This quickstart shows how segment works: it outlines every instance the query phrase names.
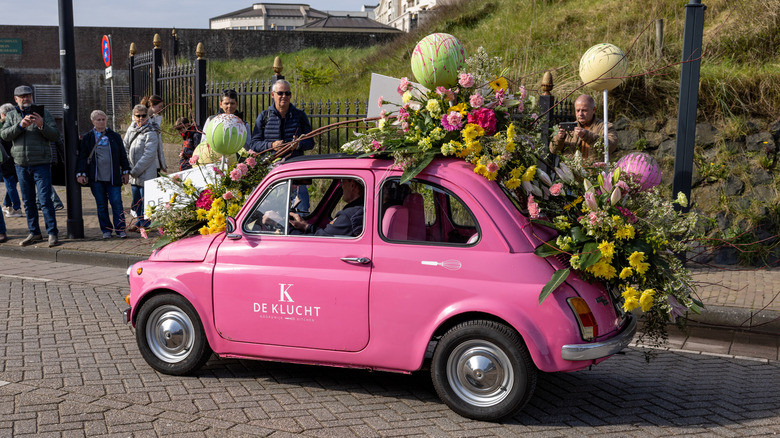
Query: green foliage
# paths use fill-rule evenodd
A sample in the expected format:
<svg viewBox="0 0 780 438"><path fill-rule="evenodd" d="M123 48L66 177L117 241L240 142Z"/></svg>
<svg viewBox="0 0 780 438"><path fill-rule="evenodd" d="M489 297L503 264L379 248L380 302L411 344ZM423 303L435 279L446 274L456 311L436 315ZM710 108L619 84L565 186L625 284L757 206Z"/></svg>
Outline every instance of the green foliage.
<svg viewBox="0 0 780 438"><path fill-rule="evenodd" d="M316 66L308 68L303 66L304 65L300 58L296 57L295 59L294 70L297 81L306 86L310 86L327 85L332 83L335 72L332 68L324 68Z"/></svg>

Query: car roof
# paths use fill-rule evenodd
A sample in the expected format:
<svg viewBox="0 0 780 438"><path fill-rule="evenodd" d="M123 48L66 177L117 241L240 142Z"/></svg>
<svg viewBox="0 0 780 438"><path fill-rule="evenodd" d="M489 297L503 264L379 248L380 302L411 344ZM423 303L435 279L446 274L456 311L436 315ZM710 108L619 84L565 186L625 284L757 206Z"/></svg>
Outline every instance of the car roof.
<svg viewBox="0 0 780 438"><path fill-rule="evenodd" d="M389 158L359 155L339 154L312 154L291 158L281 163L272 172L295 170L360 169L396 173L401 174L402 170L394 164L393 160ZM474 179L473 165L461 159L440 157L433 160L422 173L426 175L458 180L463 178Z"/></svg>

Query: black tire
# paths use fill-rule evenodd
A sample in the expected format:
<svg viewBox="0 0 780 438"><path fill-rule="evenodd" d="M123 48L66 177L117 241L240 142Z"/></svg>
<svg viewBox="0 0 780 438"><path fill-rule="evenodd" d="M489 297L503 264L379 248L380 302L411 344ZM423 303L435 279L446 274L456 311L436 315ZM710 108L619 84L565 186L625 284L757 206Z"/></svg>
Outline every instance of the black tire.
<svg viewBox="0 0 780 438"><path fill-rule="evenodd" d="M183 375L196 371L204 365L211 355L212 351L208 343L200 318L190 303L180 295L172 294L155 295L141 307L138 315L136 327L136 337L138 346L144 358L150 366L161 373L173 375Z"/></svg>
<svg viewBox="0 0 780 438"><path fill-rule="evenodd" d="M524 407L531 397L535 389L537 376L537 370L523 341L515 330L502 324L485 320L475 320L462 323L447 331L438 344L434 352L431 371L433 383L438 395L453 411L467 418L484 421L496 421L514 414Z"/></svg>

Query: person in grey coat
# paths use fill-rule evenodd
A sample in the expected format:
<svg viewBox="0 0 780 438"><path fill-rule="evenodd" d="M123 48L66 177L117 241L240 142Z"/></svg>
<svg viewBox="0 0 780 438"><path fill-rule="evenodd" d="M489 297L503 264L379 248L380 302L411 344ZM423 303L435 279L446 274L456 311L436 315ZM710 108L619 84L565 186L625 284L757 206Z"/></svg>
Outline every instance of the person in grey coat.
<svg viewBox="0 0 780 438"><path fill-rule="evenodd" d="M125 229L129 232L134 232L141 228L148 228L150 224L150 219L144 219L144 182L157 177L158 163L158 150L161 146L156 126L148 121L148 108L143 105L136 105L133 109L133 122L126 132L124 139L124 144L131 167L130 176L132 199L132 207L136 214L136 222Z"/></svg>

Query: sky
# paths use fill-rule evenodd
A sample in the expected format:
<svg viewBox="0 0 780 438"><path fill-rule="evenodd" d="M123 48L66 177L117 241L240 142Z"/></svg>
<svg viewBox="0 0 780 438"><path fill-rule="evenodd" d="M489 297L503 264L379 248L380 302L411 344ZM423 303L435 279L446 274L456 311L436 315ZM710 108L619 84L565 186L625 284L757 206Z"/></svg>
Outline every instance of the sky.
<svg viewBox="0 0 780 438"><path fill-rule="evenodd" d="M74 25L79 26L190 28L208 28L210 18L248 7L255 3L260 3L264 1L240 0L98 0L72 0ZM59 25L59 0L0 0L0 25ZM320 10L349 10L360 11L363 4L374 5L378 4L380 0L315 0L301 1L273 0L265 3L286 3L309 4L312 8ZM24 12L27 8L35 11Z"/></svg>

